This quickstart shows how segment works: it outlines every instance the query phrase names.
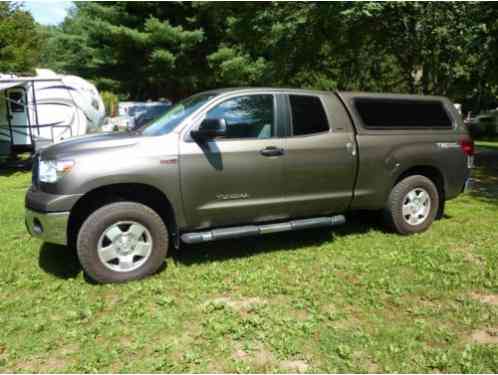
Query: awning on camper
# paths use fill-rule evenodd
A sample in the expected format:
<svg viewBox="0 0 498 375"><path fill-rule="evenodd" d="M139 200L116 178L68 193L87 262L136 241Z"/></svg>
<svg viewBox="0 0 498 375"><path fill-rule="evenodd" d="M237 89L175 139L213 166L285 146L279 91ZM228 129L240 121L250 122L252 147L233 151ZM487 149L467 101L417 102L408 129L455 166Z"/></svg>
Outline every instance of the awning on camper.
<svg viewBox="0 0 498 375"><path fill-rule="evenodd" d="M0 91L3 91L17 86L21 86L25 84L25 82L18 82L20 81L15 82L9 81L11 82L1 82L0 80Z"/></svg>

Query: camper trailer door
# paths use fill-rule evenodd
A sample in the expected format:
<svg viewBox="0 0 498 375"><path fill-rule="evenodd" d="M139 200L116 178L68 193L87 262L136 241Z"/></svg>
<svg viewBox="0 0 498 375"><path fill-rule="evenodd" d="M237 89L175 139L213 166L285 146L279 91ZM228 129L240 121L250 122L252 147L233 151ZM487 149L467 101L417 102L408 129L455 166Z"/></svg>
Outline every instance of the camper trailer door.
<svg viewBox="0 0 498 375"><path fill-rule="evenodd" d="M30 145L31 143L30 130L28 114L27 99L26 91L23 87L10 88L6 93L7 105L7 115L10 119L9 123L12 130L12 145Z"/></svg>

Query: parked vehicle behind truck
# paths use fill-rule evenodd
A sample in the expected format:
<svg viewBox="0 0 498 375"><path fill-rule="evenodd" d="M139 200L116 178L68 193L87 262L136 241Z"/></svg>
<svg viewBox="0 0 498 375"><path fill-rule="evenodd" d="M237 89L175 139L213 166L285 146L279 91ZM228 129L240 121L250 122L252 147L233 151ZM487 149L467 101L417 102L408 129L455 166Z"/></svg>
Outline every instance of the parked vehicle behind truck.
<svg viewBox="0 0 498 375"><path fill-rule="evenodd" d="M345 222L345 213L352 210L374 210L382 212L387 225L402 235L423 232L442 214L445 201L456 197L463 191L472 164L473 146L461 119L451 102L443 97L435 97L262 88L217 90L197 94L180 102L139 132L93 135L66 141L45 149L37 155L33 168L33 183L26 196L26 223L30 233L48 242L75 246L84 271L98 282L121 282L144 277L155 272L164 261L169 248L183 243L194 243L341 224Z"/></svg>
<svg viewBox="0 0 498 375"><path fill-rule="evenodd" d="M105 114L104 105L98 91L93 84L77 76L59 75L50 70L44 69L37 69L37 75L32 77L5 75L0 74L0 156L14 156L18 154L28 152L33 153L39 149L68 138L89 133L96 130L102 124Z"/></svg>

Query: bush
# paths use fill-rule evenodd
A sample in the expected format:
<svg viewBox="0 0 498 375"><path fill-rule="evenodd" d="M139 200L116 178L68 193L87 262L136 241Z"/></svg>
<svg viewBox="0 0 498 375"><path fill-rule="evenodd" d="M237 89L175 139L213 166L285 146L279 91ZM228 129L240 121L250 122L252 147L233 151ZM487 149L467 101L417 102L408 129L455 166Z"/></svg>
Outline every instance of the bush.
<svg viewBox="0 0 498 375"><path fill-rule="evenodd" d="M119 99L117 95L111 92L107 91L103 91L100 93L104 104L107 117L108 116L112 117L116 116L118 109L118 105Z"/></svg>

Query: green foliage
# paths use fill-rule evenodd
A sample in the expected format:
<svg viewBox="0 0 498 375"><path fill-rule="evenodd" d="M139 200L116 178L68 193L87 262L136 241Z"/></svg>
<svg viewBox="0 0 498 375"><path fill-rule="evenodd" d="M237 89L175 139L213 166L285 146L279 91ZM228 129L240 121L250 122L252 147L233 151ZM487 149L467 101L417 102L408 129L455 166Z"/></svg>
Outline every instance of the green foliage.
<svg viewBox="0 0 498 375"><path fill-rule="evenodd" d="M221 4L214 2L173 2L168 4L153 2L77 2L61 26L37 28L42 40L39 64L64 72L78 74L97 83L100 90L108 90L132 99L153 99L167 97L175 100L197 91L223 86L284 86L314 88L328 90L356 90L445 95L464 105L464 111L495 107L498 94L498 75L495 65L498 60L498 7L490 3L470 2L306 2L296 3L274 2L232 2Z"/></svg>
<svg viewBox="0 0 498 375"><path fill-rule="evenodd" d="M117 114L118 109L119 97L115 94L111 92L107 91L101 91L100 94L104 103L106 115L109 116L116 116Z"/></svg>
<svg viewBox="0 0 498 375"><path fill-rule="evenodd" d="M15 2L0 2L0 72L5 73L16 73L31 72L38 60L39 51L39 47L41 40L39 33L37 31L37 27L30 13L24 10Z"/></svg>
<svg viewBox="0 0 498 375"><path fill-rule="evenodd" d="M47 58L46 63L63 71L79 74L96 82L99 88L120 93L133 98L147 99L161 97L182 96L185 89L194 90L199 69L191 58L194 51L204 37L201 29L190 29L188 25L172 25L173 18L187 6L182 4L170 4L167 8L175 11L166 11L166 7L152 3L125 2L112 4L96 3L76 3L73 13L52 34L53 42L52 46L58 58Z"/></svg>
<svg viewBox="0 0 498 375"><path fill-rule="evenodd" d="M256 84L262 81L262 77L266 69L266 62L264 58L260 57L255 60L253 60L249 54L241 52L233 48L225 47L220 47L220 49L208 56L208 61L211 68L213 69L216 80L230 86L236 86Z"/></svg>

